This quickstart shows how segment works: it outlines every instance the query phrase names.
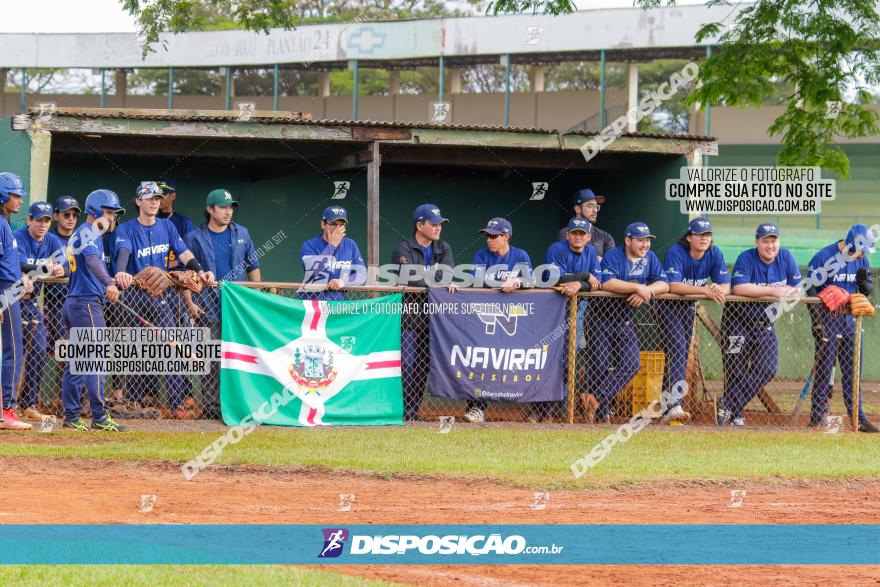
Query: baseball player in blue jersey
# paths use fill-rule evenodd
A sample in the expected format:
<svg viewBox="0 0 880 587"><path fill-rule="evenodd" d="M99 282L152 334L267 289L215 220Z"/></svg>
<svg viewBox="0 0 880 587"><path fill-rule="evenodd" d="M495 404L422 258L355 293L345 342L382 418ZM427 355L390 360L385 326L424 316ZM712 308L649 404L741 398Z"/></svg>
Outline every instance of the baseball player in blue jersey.
<svg viewBox="0 0 880 587"><path fill-rule="evenodd" d="M47 351L50 355L54 355L55 341L62 338L66 335L62 325L62 312L64 301L69 290L69 283L49 283L44 285L44 323L46 331L46 343ZM65 252L68 243L75 230L81 211L80 205L76 199L70 196L61 196L55 200L53 208L53 225L50 229L50 233L56 236L60 240ZM65 253L65 271L69 273L67 258Z"/></svg>
<svg viewBox="0 0 880 587"><path fill-rule="evenodd" d="M37 281L32 292L22 297L21 303L22 329L24 342L24 378L19 399L19 409L25 419L39 421L44 417L38 410L40 386L42 382L46 356L46 332L43 315L37 303L37 297L42 286ZM65 264L55 262L66 249L59 238L49 232L52 214L52 206L46 202L35 202L29 207L28 222L27 226L14 231L20 257L22 273L39 272L45 275L56 278L66 276Z"/></svg>
<svg viewBox="0 0 880 587"><path fill-rule="evenodd" d="M164 179L157 182L165 197L161 200L157 218L166 219L174 225L178 232L181 238L185 238L194 228L193 222L186 216L174 210L173 204L176 199L176 187L175 183L168 179ZM169 270L183 269L179 265L173 251L169 251Z"/></svg>
<svg viewBox="0 0 880 587"><path fill-rule="evenodd" d="M23 362L23 349L21 325L20 296L29 289L27 282L22 280L19 255L15 238L8 222L10 214L20 211L22 198L27 195L20 177L12 173L4 172L0 174L0 206L2 210L0 221L0 302L2 306L0 331L2 348L2 370L0 370L0 384L2 384L2 401L0 401L0 428L19 430L31 429L31 425L20 420L14 409L17 401L15 389L22 374Z"/></svg>
<svg viewBox="0 0 880 587"><path fill-rule="evenodd" d="M202 266L216 275L219 281L261 281L260 264L247 228L231 220L239 204L227 189L215 189L207 195L205 214L207 222L189 233L184 240ZM197 295L187 290L183 294L189 315L195 320L198 326L211 328L211 337L218 341L221 337L220 288L210 286ZM203 381L202 416L213 419L221 419L219 391L220 375L220 361L213 361L211 365L209 379Z"/></svg>
<svg viewBox="0 0 880 587"><path fill-rule="evenodd" d="M730 279L722 251L712 244L712 225L708 218L700 217L689 221L687 233L667 251L663 266L669 282L669 292L678 295L701 295L720 304L730 291ZM689 351L695 319L696 306L693 302L663 299L656 304L657 319L663 338L663 349L666 357L661 404L663 422L677 421L682 422L690 419L690 415L682 408L682 401L687 389L685 379Z"/></svg>
<svg viewBox="0 0 880 587"><path fill-rule="evenodd" d="M512 224L507 220L499 216L488 221L487 226L479 231L485 235L487 247L476 252L473 258L474 272L474 287L499 288L504 292L512 292L518 289L532 287L534 282L531 262L527 252L509 244L512 234ZM469 422L484 422L487 402L480 400L468 400L464 419ZM536 419L534 410L530 410L530 419Z"/></svg>
<svg viewBox="0 0 880 587"><path fill-rule="evenodd" d="M598 403L596 418L600 423L610 421L614 399L636 374L640 366L639 346L634 323L634 310L658 295L667 293L669 287L666 275L655 253L650 251L652 235L648 226L640 221L626 227L624 245L613 248L602 258L600 279L603 291L627 295L626 298L599 298L592 300L587 315L587 331L590 337L590 367L592 392ZM612 355L617 357L617 364L610 370Z"/></svg>
<svg viewBox="0 0 880 587"><path fill-rule="evenodd" d="M819 426L828 414L830 405L835 362L840 364L844 404L848 414L852 413L854 378L855 317L839 312L833 312L821 304L809 304L808 308L810 312L816 337L815 362L815 372L812 391L811 426ZM856 224L850 228L844 240L832 243L820 250L810 261L808 270L812 283L818 283L809 294L815 295L831 286L840 287L849 294L862 294L869 297L874 287L866 254L876 252L874 241L866 224ZM878 433L878 427L868 420L863 411L860 393L858 411L858 430L864 432ZM837 272L829 271L828 267L838 265ZM827 277L821 278L823 271Z"/></svg>
<svg viewBox="0 0 880 587"><path fill-rule="evenodd" d="M118 217L124 213L116 194L110 190L101 189L90 192L85 201L87 221L75 231L68 243L68 262L70 270L69 294L64 304L63 312L66 329L81 327L100 328L105 327L103 312L105 300L114 303L119 299L119 291L107 270L104 260L103 240L98 233L115 231ZM114 421L105 407L105 377L102 373L88 374L72 374L71 362L67 360L62 378L62 397L64 408L64 420L63 427L84 432L94 430L109 432L126 432L129 428ZM90 427L81 417L81 395L84 388L87 392L91 408L92 421Z"/></svg>
<svg viewBox="0 0 880 587"><path fill-rule="evenodd" d="M584 217L573 217L566 227L566 239L552 244L548 249L545 258L545 264L555 266L561 272L558 281L560 293L573 297L579 292L586 292L600 289L601 285L598 279L600 272L600 262L595 249L590 246L592 226ZM583 355L586 348L586 341L583 331L583 323L588 303L587 298L579 300L576 317L576 347L579 355ZM562 415L562 404L557 402L553 410L557 418ZM586 361L582 359L579 364L584 365Z"/></svg>
<svg viewBox="0 0 880 587"><path fill-rule="evenodd" d="M735 426L745 426L744 408L775 375L778 362L778 345L773 323L766 310L770 303L745 303L727 302L722 315L722 332L729 345L723 355L725 378L725 390L719 404L716 423L720 426L730 423ZM791 251L780 246L780 231L774 223L762 223L756 229L755 248L746 250L739 255L734 265L731 282L733 295L757 298L765 297L784 298L797 295L796 287L803 279Z"/></svg>
<svg viewBox="0 0 880 587"><path fill-rule="evenodd" d="M138 217L119 225L116 238L116 281L124 290L131 286L133 275L150 265L167 271L170 260L170 253L174 252L179 260L188 269L196 271L205 282L213 282L213 274L205 271L189 250L172 223L166 219L157 218L160 200L165 196L156 182L142 182L137 191L136 204L139 210ZM157 327L176 327L179 323L174 311L178 297L174 291L167 291L157 298L140 289L134 289L126 297L126 302L139 311L139 316ZM169 375L167 378L170 408L177 419L187 419L189 415L183 406L185 387L183 375ZM129 393L133 401L141 402L147 389L158 391L158 376L129 376ZM131 315L129 324L136 327L141 324Z"/></svg>
<svg viewBox="0 0 880 587"><path fill-rule="evenodd" d="M338 291L346 285L362 285L366 279L366 265L354 240L345 236L347 224L347 210L339 206L329 206L323 212L321 222L322 233L302 243L300 250L300 256L305 272L303 283L307 291L330 290L330 293L306 293L302 296L309 299L328 299L339 300L344 299L344 294Z"/></svg>

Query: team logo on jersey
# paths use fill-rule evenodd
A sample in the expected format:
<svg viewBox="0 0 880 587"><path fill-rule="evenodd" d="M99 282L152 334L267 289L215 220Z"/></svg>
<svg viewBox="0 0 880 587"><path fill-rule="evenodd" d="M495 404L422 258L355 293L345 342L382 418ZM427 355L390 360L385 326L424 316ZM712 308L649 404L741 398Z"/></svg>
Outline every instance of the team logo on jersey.
<svg viewBox="0 0 880 587"><path fill-rule="evenodd" d="M319 553L318 558L334 558L338 557L342 554L344 545L350 535L348 530L343 528L326 528L322 530L324 541L322 551Z"/></svg>
<svg viewBox="0 0 880 587"><path fill-rule="evenodd" d="M334 365L334 352L320 345L308 345L304 347L297 347L294 352L294 363L287 368L293 380L306 392L319 394L334 381L338 373Z"/></svg>

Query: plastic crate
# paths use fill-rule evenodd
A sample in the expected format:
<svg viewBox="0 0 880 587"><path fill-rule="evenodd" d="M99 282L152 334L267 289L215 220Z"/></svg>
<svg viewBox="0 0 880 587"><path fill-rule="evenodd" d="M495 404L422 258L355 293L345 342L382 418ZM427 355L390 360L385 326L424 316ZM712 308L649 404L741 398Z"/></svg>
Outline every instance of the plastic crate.
<svg viewBox="0 0 880 587"><path fill-rule="evenodd" d="M662 389L665 363L665 353L656 351L642 351L640 355L640 369L629 384L625 387L621 395L624 406L631 406L631 415L637 415L641 410L646 410L652 401L660 402ZM652 412L659 412L659 404ZM617 414L626 413L621 410Z"/></svg>

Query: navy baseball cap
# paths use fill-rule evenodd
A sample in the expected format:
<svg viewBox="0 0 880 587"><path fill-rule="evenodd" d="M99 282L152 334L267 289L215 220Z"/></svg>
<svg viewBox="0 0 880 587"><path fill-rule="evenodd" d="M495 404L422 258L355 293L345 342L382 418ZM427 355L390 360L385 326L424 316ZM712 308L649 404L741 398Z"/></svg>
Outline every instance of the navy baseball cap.
<svg viewBox="0 0 880 587"><path fill-rule="evenodd" d="M437 224L448 222L447 218L442 217L439 208L433 204L427 203L421 205L416 208L413 214L413 221L418 222L425 221Z"/></svg>
<svg viewBox="0 0 880 587"><path fill-rule="evenodd" d="M573 205L579 205L587 201L594 200L601 204L605 201L605 196L597 196L592 190L588 189L583 189L576 192L573 197Z"/></svg>
<svg viewBox="0 0 880 587"><path fill-rule="evenodd" d="M854 224L849 230L846 236L845 243L850 248L855 249L857 240L861 240L863 244L862 251L868 253L872 254L876 253L876 247L874 246L876 242L875 237L872 235L868 226L864 224ZM858 239L860 235L862 238Z"/></svg>
<svg viewBox="0 0 880 587"><path fill-rule="evenodd" d="M512 235L512 226L510 222L504 218L496 217L487 222L487 226L479 231L481 232L494 235L506 234Z"/></svg>
<svg viewBox="0 0 880 587"><path fill-rule="evenodd" d="M770 223L764 223L759 225L756 229L756 235L755 235L757 239L763 238L769 236L774 236L779 237L780 235L779 229L777 225Z"/></svg>
<svg viewBox="0 0 880 587"><path fill-rule="evenodd" d="M647 238L645 237L655 238L655 235L651 234L648 225L642 222L636 222L627 226L625 232L625 236L633 238Z"/></svg>
<svg viewBox="0 0 880 587"><path fill-rule="evenodd" d="M30 218L37 219L47 217L51 218L52 214L52 206L47 202L43 201L39 201L31 204L28 210L28 214Z"/></svg>
<svg viewBox="0 0 880 587"><path fill-rule="evenodd" d="M176 185L173 181L166 179L161 179L158 183L159 187L161 188L163 192L166 196L171 193L176 193Z"/></svg>
<svg viewBox="0 0 880 587"><path fill-rule="evenodd" d="M713 232L713 228L709 219L705 217L700 217L691 220L688 225L688 233L698 235Z"/></svg>
<svg viewBox="0 0 880 587"><path fill-rule="evenodd" d="M328 223L333 222L340 219L347 223L347 211L343 208L339 206L330 206L323 211L322 218L323 221Z"/></svg>
<svg viewBox="0 0 880 587"><path fill-rule="evenodd" d="M62 212L74 209L81 213L82 211L76 199L70 196L61 196L55 200L53 211L56 212Z"/></svg>
<svg viewBox="0 0 880 587"><path fill-rule="evenodd" d="M585 219L575 217L570 220L567 227L568 232L580 231L588 234L591 233L591 226L590 222Z"/></svg>

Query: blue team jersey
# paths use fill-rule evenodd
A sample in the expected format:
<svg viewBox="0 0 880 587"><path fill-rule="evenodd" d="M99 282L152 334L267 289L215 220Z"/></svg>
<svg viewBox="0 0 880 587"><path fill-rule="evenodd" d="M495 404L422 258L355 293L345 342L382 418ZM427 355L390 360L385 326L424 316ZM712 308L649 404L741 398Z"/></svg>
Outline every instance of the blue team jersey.
<svg viewBox="0 0 880 587"><path fill-rule="evenodd" d="M507 254L503 256L496 255L487 248L477 251L473 259L475 278L482 276L484 280L483 287L493 287L486 281L493 280L499 285L508 279L519 277L525 279L530 279L532 266L529 256L525 251L516 247L510 246Z"/></svg>
<svg viewBox="0 0 880 587"><path fill-rule="evenodd" d="M766 263L760 258L757 249L753 248L745 251L739 255L733 268L732 285L751 284L762 286L795 286L799 284L802 278L798 267L792 254L788 249L780 248L778 253L772 262Z"/></svg>
<svg viewBox="0 0 880 587"><path fill-rule="evenodd" d="M545 264L553 265L559 269L561 275L570 274L576 274L586 272L598 278L600 271L600 264L595 248L586 245L581 253L574 253L566 240L551 244L547 251L545 259Z"/></svg>
<svg viewBox="0 0 880 587"><path fill-rule="evenodd" d="M95 236L95 230L91 224L86 223L79 227L68 242L67 251L70 270L69 290L68 297L98 296L104 298L106 288L91 272L85 262L85 256L96 256L100 259L105 260L104 241L100 236ZM74 247L81 249L74 255Z"/></svg>
<svg viewBox="0 0 880 587"><path fill-rule="evenodd" d="M631 261L627 258L624 246L619 246L606 253L601 262L601 270L600 281L604 283L612 279L618 279L623 281L645 285L658 281L668 282L667 276L656 254L652 251L648 251L646 257Z"/></svg>
<svg viewBox="0 0 880 587"><path fill-rule="evenodd" d="M694 286L704 286L711 277L712 283L721 284L730 283L730 277L728 273L722 251L717 247L713 245L706 252L700 260L693 259L690 254L681 243L676 243L671 246L666 255L663 266L670 283L681 283Z"/></svg>
<svg viewBox="0 0 880 587"><path fill-rule="evenodd" d="M323 234L303 242L300 251L300 255L303 267L307 273L304 282L309 283L327 283L332 280L342 278L346 284L355 285L365 283L366 277L365 264L355 241L347 237L343 238L339 245L335 247L324 240ZM361 266L361 270L354 270L353 266Z"/></svg>
<svg viewBox="0 0 880 587"><path fill-rule="evenodd" d="M48 234L54 235L60 242L64 251L66 251L67 247L69 241L72 236L65 237L61 235L57 232L56 228L53 227ZM68 264L67 256L65 253L65 258L64 263L66 269Z"/></svg>
<svg viewBox="0 0 880 587"><path fill-rule="evenodd" d="M39 265L44 263L50 259L56 251L60 251L66 258L66 248L59 238L50 232L46 234L41 242L36 241L30 234L27 228L22 228L15 231L14 234L18 246L18 250L21 264ZM43 284L37 283L34 284L34 290L32 296L27 300L33 303Z"/></svg>
<svg viewBox="0 0 880 587"><path fill-rule="evenodd" d="M862 268L866 269L868 282L872 283L869 261L865 256L845 263L833 262L828 262L839 254L841 262L847 260L846 254L840 250L837 241L821 249L810 261L808 272L813 283L817 284L822 281L820 285L815 285L816 292L820 292L830 285L837 285L851 294L858 293L856 278L857 271ZM833 267L841 265L834 275L830 275ZM827 278L822 279L823 274L827 274ZM824 268L824 271L815 271L820 268Z"/></svg>
<svg viewBox="0 0 880 587"><path fill-rule="evenodd" d="M0 281L13 282L17 281L21 278L20 257L17 248L17 243L12 230L9 224L4 217L0 216Z"/></svg>
<svg viewBox="0 0 880 587"><path fill-rule="evenodd" d="M126 268L116 267L117 271L124 271L132 275L136 274L145 267L150 266L167 269L173 253L178 257L188 250L174 225L167 219L158 218L153 226L145 226L136 218L120 224L116 231L115 247L117 251L123 249L130 251L130 257Z"/></svg>

